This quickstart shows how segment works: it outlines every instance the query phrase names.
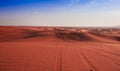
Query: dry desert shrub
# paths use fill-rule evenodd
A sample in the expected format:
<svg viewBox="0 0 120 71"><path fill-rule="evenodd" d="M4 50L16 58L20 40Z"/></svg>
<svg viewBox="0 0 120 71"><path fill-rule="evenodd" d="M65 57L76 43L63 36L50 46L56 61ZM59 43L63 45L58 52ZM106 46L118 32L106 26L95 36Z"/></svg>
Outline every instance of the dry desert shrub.
<svg viewBox="0 0 120 71"><path fill-rule="evenodd" d="M63 40L70 40L83 41L91 41L92 39L88 36L85 34L81 32L64 32L66 31L62 32L58 31L54 33L56 34L55 35L58 39Z"/></svg>
<svg viewBox="0 0 120 71"><path fill-rule="evenodd" d="M114 36L115 40L120 41L120 37L118 36Z"/></svg>
<svg viewBox="0 0 120 71"><path fill-rule="evenodd" d="M28 30L23 30L23 32L25 35L24 39L25 38L30 38L37 37L44 36L41 31Z"/></svg>

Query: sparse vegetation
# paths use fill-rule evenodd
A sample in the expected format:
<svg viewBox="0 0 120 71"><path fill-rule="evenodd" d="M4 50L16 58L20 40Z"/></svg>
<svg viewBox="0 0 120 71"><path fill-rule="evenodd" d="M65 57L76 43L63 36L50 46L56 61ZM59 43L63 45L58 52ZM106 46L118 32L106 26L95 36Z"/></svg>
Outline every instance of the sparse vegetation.
<svg viewBox="0 0 120 71"><path fill-rule="evenodd" d="M43 35L40 31L28 30L23 30L23 31L25 35L24 39L25 38L31 38L36 37L43 36Z"/></svg>
<svg viewBox="0 0 120 71"><path fill-rule="evenodd" d="M120 41L120 37L116 36L113 37L118 41Z"/></svg>
<svg viewBox="0 0 120 71"><path fill-rule="evenodd" d="M57 38L61 40L71 40L84 41L88 41L92 40L90 37L85 34L81 32L77 33L79 32L59 32L59 31L55 33Z"/></svg>

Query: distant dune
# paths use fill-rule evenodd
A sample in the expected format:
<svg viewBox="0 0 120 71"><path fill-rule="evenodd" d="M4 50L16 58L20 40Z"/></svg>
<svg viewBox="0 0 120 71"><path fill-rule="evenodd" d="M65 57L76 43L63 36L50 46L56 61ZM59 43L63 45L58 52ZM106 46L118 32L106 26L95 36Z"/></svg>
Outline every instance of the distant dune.
<svg viewBox="0 0 120 71"><path fill-rule="evenodd" d="M51 36L55 39L66 40L81 41L91 41L89 42L94 41L100 42L98 41L103 42L113 42L113 43L115 42L119 42L120 40L120 35L119 37L120 33L118 36L110 35L103 34L102 32L98 33L97 33L94 31L88 29L83 31L83 29L79 29L78 31L78 29L74 31L71 30L73 29L66 30L68 29L61 30L61 29L60 27L58 31L58 28L57 30L53 28L50 28L53 30L49 30L48 28L44 27L40 28L32 27L33 28L29 27L2 27L1 25L0 30L0 35L1 33L0 37L1 41L0 39L1 43L3 41L10 41L21 40L29 38L42 37L46 37L46 38L50 36ZM115 31L110 31L113 32ZM46 28L46 30L44 29Z"/></svg>
<svg viewBox="0 0 120 71"><path fill-rule="evenodd" d="M54 27L23 27L25 26L18 27L0 26L0 71L120 71L120 29L118 28L100 28L96 29L92 28L76 28Z"/></svg>

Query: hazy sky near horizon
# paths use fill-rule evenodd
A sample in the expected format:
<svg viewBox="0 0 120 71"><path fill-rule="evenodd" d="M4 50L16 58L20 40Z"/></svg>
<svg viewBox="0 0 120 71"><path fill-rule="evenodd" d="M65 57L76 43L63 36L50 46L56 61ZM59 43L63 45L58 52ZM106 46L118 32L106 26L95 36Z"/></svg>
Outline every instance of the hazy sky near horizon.
<svg viewBox="0 0 120 71"><path fill-rule="evenodd" d="M120 0L0 0L0 25L7 25L24 26L115 26L120 25Z"/></svg>

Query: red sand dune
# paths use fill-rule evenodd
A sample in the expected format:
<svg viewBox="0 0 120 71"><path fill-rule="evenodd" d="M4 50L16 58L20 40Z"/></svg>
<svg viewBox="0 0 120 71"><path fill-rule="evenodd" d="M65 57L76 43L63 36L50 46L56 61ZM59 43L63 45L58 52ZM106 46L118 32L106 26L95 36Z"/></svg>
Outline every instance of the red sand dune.
<svg viewBox="0 0 120 71"><path fill-rule="evenodd" d="M37 27L2 27L1 25L0 30L0 71L120 71L120 35L114 33L115 31L113 30L109 31L115 34L108 35L102 32L99 32L99 33L90 29L80 29L74 30L77 28L72 29L58 28L54 28L48 27L50 28L42 27L43 28Z"/></svg>

